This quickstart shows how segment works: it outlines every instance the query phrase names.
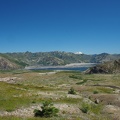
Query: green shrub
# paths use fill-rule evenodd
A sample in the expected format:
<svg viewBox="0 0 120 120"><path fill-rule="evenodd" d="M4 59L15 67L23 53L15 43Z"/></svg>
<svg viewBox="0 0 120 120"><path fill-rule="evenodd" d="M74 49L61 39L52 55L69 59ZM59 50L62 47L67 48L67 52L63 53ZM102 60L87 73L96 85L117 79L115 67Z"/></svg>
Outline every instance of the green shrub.
<svg viewBox="0 0 120 120"><path fill-rule="evenodd" d="M42 110L39 110L35 109L34 112L34 116L37 117L51 117L56 116L59 111L58 109L54 107L52 103L48 101L45 101L41 107Z"/></svg>
<svg viewBox="0 0 120 120"><path fill-rule="evenodd" d="M87 103L82 103L81 111L84 113L88 113L88 112L90 109L90 105Z"/></svg>
<svg viewBox="0 0 120 120"><path fill-rule="evenodd" d="M98 94L99 92L95 90L94 92L93 90L93 94Z"/></svg>
<svg viewBox="0 0 120 120"><path fill-rule="evenodd" d="M69 91L68 90L68 94L76 94L75 90L73 90L75 89L71 87Z"/></svg>
<svg viewBox="0 0 120 120"><path fill-rule="evenodd" d="M69 78L78 79L82 80L82 77L80 76L70 75Z"/></svg>

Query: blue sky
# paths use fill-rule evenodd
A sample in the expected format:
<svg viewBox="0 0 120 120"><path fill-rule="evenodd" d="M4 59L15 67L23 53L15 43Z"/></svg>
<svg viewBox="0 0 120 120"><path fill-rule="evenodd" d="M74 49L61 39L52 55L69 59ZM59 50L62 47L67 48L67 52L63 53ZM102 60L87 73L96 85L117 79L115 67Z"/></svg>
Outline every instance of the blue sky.
<svg viewBox="0 0 120 120"><path fill-rule="evenodd" d="M0 0L0 52L23 52L28 51L32 52L61 51L72 52L76 52L80 51L86 54L97 54L105 52L110 53L120 53L120 0Z"/></svg>

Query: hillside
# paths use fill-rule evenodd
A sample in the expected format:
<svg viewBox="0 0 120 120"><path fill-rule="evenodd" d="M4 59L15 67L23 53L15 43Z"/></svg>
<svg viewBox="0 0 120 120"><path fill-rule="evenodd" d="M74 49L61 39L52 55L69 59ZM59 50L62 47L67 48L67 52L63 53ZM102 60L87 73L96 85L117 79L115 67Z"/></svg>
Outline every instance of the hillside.
<svg viewBox="0 0 120 120"><path fill-rule="evenodd" d="M16 69L20 68L20 66L12 62L7 59L4 58L0 56L0 70L7 70L12 69Z"/></svg>
<svg viewBox="0 0 120 120"><path fill-rule="evenodd" d="M75 54L71 52L62 52L58 51L48 52L40 52L32 53L27 51L27 52L10 53L8 53L0 54L1 57L4 58L14 64L19 66L23 68L23 67L28 66L32 66L30 65L34 66L38 65L43 66L55 66L64 65L72 63L102 63L106 61L108 61L120 59L120 54L109 54L105 53L92 55L82 54ZM2 69L5 68L1 66L0 68ZM7 68L9 68L8 66Z"/></svg>
<svg viewBox="0 0 120 120"><path fill-rule="evenodd" d="M118 60L117 60L101 63L103 64L96 65L96 66L91 68L86 71L86 73L92 74L93 73L110 73L108 74L113 73L120 73L120 59Z"/></svg>
<svg viewBox="0 0 120 120"><path fill-rule="evenodd" d="M52 65L63 65L71 63L77 63L75 62L79 63L83 61L80 55L75 55L74 53L62 52L54 51L56 52L41 52L33 53L29 52L21 53L6 53L6 55L16 59L16 60L24 62L30 65L39 65L43 66Z"/></svg>
<svg viewBox="0 0 120 120"><path fill-rule="evenodd" d="M8 53L4 54L19 61L21 61L28 64L29 65L63 65L73 63L79 63L83 62L88 63L101 63L106 61L117 60L115 59L120 59L120 54L109 54L105 53L92 55L82 54L75 54L71 52L64 52L58 51L54 51L52 52L39 52L33 53L29 52L17 53Z"/></svg>
<svg viewBox="0 0 120 120"><path fill-rule="evenodd" d="M91 59L90 60L91 62L98 63L103 63L109 61L116 60L120 59L120 54L110 54L106 53L102 53L100 54L92 55Z"/></svg>

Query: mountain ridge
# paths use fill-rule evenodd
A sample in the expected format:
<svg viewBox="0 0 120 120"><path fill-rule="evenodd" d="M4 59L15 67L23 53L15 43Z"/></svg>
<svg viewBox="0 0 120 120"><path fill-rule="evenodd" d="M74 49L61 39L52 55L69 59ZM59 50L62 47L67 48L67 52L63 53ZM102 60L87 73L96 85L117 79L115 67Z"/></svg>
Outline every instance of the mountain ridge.
<svg viewBox="0 0 120 120"><path fill-rule="evenodd" d="M24 68L25 66L29 66L33 65L32 66L36 65L43 66L57 66L69 64L74 63L103 63L109 61L116 60L120 59L120 54L112 54L104 53L91 55L83 54L77 54L70 52L59 51L45 52L37 52L33 53L28 51L26 52L22 52L6 53L0 53L0 55L1 57L6 59L12 63L14 63L14 65L19 66L18 68ZM16 68L18 67L14 67Z"/></svg>

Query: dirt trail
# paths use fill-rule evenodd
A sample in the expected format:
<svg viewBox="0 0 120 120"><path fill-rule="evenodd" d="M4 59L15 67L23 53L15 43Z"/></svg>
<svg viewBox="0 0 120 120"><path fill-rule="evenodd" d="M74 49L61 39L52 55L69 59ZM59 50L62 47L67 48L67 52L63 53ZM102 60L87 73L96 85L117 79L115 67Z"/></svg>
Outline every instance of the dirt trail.
<svg viewBox="0 0 120 120"><path fill-rule="evenodd" d="M116 89L120 89L120 87L111 85L90 85L93 86L97 86L108 87Z"/></svg>
<svg viewBox="0 0 120 120"><path fill-rule="evenodd" d="M6 77L4 78L0 78L0 81L10 83L14 83L16 81L17 77Z"/></svg>

